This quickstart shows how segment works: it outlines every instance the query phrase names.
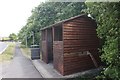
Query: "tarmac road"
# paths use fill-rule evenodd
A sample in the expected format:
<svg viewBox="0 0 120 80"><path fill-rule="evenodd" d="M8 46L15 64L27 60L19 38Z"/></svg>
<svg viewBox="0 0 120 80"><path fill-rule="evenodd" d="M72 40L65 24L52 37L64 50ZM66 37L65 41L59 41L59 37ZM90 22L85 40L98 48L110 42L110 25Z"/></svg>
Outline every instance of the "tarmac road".
<svg viewBox="0 0 120 80"><path fill-rule="evenodd" d="M0 42L0 53L1 55L4 50L5 50L8 45L6 43L2 42Z"/></svg>
<svg viewBox="0 0 120 80"><path fill-rule="evenodd" d="M2 74L3 78L42 78L40 74L37 70L32 63L32 61L24 56L23 56L21 51L19 47L18 46L17 44L15 48L15 53L13 59L9 64L4 66L3 64L2 70Z"/></svg>

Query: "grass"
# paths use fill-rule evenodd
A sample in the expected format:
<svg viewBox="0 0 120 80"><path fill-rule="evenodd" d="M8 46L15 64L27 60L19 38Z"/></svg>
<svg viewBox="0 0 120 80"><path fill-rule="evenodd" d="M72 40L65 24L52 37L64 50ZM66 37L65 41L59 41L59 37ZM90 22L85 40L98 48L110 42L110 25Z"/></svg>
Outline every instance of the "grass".
<svg viewBox="0 0 120 80"><path fill-rule="evenodd" d="M28 48L24 47L26 46L21 44L20 47L23 54L25 56L29 58L31 57L31 53L30 48L26 47Z"/></svg>
<svg viewBox="0 0 120 80"><path fill-rule="evenodd" d="M13 57L13 55L15 47L15 43L11 42L7 42L8 46L6 50L1 54L0 55L0 62L10 61Z"/></svg>
<svg viewBox="0 0 120 80"><path fill-rule="evenodd" d="M22 50L23 55L31 59L31 52L30 48L27 47L26 49L26 46L21 44L20 46L21 52ZM39 56L42 58L42 55Z"/></svg>

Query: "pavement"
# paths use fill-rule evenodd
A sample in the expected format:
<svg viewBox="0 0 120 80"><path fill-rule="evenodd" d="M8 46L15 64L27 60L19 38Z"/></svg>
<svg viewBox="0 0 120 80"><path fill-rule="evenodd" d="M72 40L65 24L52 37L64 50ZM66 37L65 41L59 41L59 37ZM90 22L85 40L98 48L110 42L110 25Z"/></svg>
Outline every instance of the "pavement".
<svg viewBox="0 0 120 80"><path fill-rule="evenodd" d="M38 59L36 60L32 60L33 63L37 70L39 71L42 76L42 77L47 78L63 78L63 76L58 72L54 69L51 63L49 64L44 63L42 60Z"/></svg>
<svg viewBox="0 0 120 80"><path fill-rule="evenodd" d="M0 54L2 54L8 46L6 43L2 42L0 42Z"/></svg>
<svg viewBox="0 0 120 80"><path fill-rule="evenodd" d="M47 64L42 61L43 60L38 59L36 60L32 60L33 63L36 68L40 73L42 76L42 77L47 78L70 78L81 77L79 76L83 77L82 76L92 77L98 75L102 69L102 67L101 67L94 69L88 70L81 72L76 73L69 75L63 76L53 68L53 64L51 63Z"/></svg>
<svg viewBox="0 0 120 80"><path fill-rule="evenodd" d="M14 56L12 61L8 64L4 66L3 64L2 67L2 77L5 78L42 78L41 74L40 74L36 68L34 66L31 60L24 56L23 56L21 51L19 47L17 46L19 45L16 45L15 50Z"/></svg>

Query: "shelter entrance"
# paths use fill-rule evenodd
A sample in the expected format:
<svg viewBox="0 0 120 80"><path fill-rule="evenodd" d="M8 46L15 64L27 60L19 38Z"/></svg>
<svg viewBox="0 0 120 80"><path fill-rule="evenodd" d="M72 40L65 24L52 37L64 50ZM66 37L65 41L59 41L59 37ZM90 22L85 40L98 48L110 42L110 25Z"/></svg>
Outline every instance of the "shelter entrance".
<svg viewBox="0 0 120 80"><path fill-rule="evenodd" d="M48 63L52 63L53 61L53 35L52 28L48 28L50 29L47 29L47 47L48 59Z"/></svg>

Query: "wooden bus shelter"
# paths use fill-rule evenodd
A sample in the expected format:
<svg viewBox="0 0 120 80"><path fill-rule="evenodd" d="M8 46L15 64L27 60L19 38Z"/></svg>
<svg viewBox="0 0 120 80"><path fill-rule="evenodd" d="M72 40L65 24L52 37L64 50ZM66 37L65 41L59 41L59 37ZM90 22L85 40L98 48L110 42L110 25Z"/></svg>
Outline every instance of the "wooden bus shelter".
<svg viewBox="0 0 120 80"><path fill-rule="evenodd" d="M53 63L54 68L63 75L66 75L82 71L87 70L98 67L100 64L100 62L98 50L99 44L99 40L96 33L96 28L97 26L95 20L92 19L86 15L79 15L74 17L73 17L69 19L61 21L57 23L41 29L42 39L41 45L42 49L42 60L46 63Z"/></svg>

